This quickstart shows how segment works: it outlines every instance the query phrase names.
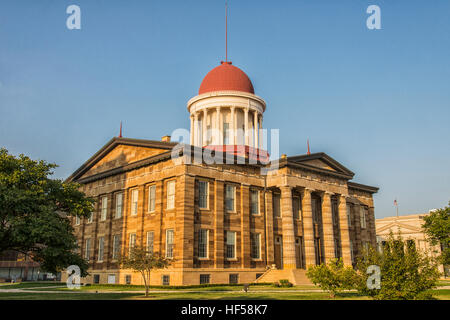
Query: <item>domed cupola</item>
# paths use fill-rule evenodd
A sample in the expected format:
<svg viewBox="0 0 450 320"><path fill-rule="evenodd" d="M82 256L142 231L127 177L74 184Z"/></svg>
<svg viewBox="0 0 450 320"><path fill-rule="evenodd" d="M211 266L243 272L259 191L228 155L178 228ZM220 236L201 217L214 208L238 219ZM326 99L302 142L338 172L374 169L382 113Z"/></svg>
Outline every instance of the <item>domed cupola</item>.
<svg viewBox="0 0 450 320"><path fill-rule="evenodd" d="M189 100L187 106L191 119L191 144L200 147L207 147L222 151L224 146L246 146L247 150L254 149L258 150L263 146L260 132L262 128L263 116L266 106L265 101L256 95L250 78L239 68L227 61L212 69L204 78L200 86L198 95Z"/></svg>

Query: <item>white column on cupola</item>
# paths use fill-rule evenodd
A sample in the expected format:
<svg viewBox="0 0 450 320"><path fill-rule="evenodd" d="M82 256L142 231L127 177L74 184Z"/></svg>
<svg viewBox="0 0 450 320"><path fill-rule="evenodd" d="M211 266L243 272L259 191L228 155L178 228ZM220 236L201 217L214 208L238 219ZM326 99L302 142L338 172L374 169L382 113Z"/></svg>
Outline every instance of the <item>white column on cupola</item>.
<svg viewBox="0 0 450 320"><path fill-rule="evenodd" d="M249 110L250 109L246 108L244 110L244 145L249 145L249 139L248 134L249 130L248 125L248 118Z"/></svg>
<svg viewBox="0 0 450 320"><path fill-rule="evenodd" d="M194 117L192 114L190 117L191 122L190 123L190 145L194 145L194 138L195 134L194 127Z"/></svg>
<svg viewBox="0 0 450 320"><path fill-rule="evenodd" d="M260 132L259 137L259 147L257 148L264 148L264 143L263 139L264 137L262 133L263 125L263 118L262 114L260 114L259 119L259 130L260 128L259 134Z"/></svg>
<svg viewBox="0 0 450 320"><path fill-rule="evenodd" d="M197 146L199 145L198 140L199 142L199 132L198 113L196 112L194 112L194 145Z"/></svg>
<svg viewBox="0 0 450 320"><path fill-rule="evenodd" d="M216 145L220 145L222 144L221 139L221 130L220 113L220 107L216 107L216 116L215 127L216 131L215 138L215 143Z"/></svg>
<svg viewBox="0 0 450 320"><path fill-rule="evenodd" d="M235 119L235 108L233 105L231 108L230 118L231 134L229 138L231 139L229 140L231 145L235 145L236 126Z"/></svg>
<svg viewBox="0 0 450 320"><path fill-rule="evenodd" d="M258 148L258 143L259 139L258 138L258 134L259 130L258 129L258 113L255 109L254 114L254 119L253 123L254 127L254 141L253 141L255 149L256 148Z"/></svg>
<svg viewBox="0 0 450 320"><path fill-rule="evenodd" d="M203 113L202 128L202 141L200 146L202 147L206 145L207 143L207 132L206 134L207 128L207 108L203 109Z"/></svg>

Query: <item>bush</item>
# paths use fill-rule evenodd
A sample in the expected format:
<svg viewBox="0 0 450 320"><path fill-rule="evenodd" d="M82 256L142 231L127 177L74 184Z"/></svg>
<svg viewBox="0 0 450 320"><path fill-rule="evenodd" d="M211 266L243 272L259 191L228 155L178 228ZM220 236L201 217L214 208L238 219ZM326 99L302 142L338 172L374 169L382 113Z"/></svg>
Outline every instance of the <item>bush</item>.
<svg viewBox="0 0 450 320"><path fill-rule="evenodd" d="M380 252L372 248L363 253L362 257L358 259L357 266L357 275L355 285L356 289L362 294L366 295L378 300L398 300L431 299L432 297L429 290L436 286L439 275L436 263L428 256L424 253L420 252L414 245L407 242L402 239L400 233L396 239L391 231L382 252ZM368 276L367 269L371 265L375 265L380 267L381 278L380 289L369 289L367 285Z"/></svg>
<svg viewBox="0 0 450 320"><path fill-rule="evenodd" d="M354 285L356 274L352 267L347 266L346 268L344 265L342 259L330 259L329 263L315 266L310 266L307 271L306 275L310 279L312 283L319 286L323 290L329 292L331 299L335 297L337 293L347 289L352 289Z"/></svg>
<svg viewBox="0 0 450 320"><path fill-rule="evenodd" d="M281 279L281 280L278 281L280 282L274 283L275 288L276 287L281 287L285 288L287 287L291 287L294 285L288 281L290 280L285 279Z"/></svg>

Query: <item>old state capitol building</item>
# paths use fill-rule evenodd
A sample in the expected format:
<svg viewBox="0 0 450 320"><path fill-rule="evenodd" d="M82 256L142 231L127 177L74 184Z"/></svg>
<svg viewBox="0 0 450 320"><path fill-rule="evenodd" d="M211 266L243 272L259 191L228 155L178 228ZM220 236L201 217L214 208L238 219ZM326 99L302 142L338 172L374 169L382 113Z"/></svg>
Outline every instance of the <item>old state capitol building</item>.
<svg viewBox="0 0 450 320"><path fill-rule="evenodd" d="M377 192L378 188L351 182L354 173L323 152L293 156L281 156L276 165L248 160L266 156L260 134L266 102L255 94L253 86L247 75L229 62L223 62L208 73L202 81L198 95L189 100L187 106L191 118L190 145L176 158L172 157L172 151L176 145L168 136L159 141L114 137L67 179L80 183L82 192L96 200L95 209L89 218L73 218L73 225L82 256L89 261L89 276L81 281L89 283L143 283L140 274L119 267L117 258L136 244L174 260L169 268L152 272L151 285L188 285L208 283L232 283L271 282L281 279L288 279L295 284L306 282L306 266L323 263L332 258L343 257L344 264L352 265L364 246L376 246L373 194ZM230 164L178 161L206 149L241 161ZM226 153L226 145L231 151Z"/></svg>

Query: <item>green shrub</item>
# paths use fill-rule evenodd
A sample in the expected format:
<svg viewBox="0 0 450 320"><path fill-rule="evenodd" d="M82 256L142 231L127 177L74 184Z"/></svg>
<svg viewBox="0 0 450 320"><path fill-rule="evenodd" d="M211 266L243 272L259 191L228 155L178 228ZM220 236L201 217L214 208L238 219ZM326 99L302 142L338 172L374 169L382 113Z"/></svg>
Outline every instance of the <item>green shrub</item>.
<svg viewBox="0 0 450 320"><path fill-rule="evenodd" d="M355 281L356 273L353 268L348 266L344 266L342 259L330 259L329 263L315 266L310 266L307 271L306 275L310 279L312 283L319 286L321 289L326 291L330 293L330 297L334 298L337 293L347 289L352 289Z"/></svg>
<svg viewBox="0 0 450 320"><path fill-rule="evenodd" d="M357 275L355 285L356 289L362 294L366 295L378 300L398 300L433 299L429 290L435 287L439 277L439 273L436 262L426 254L418 250L415 245L403 240L400 233L396 239L391 232L381 253L371 247L368 251L364 251L362 257L359 258L357 264ZM367 269L371 265L376 265L380 267L381 278L380 289L369 289L367 285L368 276Z"/></svg>

